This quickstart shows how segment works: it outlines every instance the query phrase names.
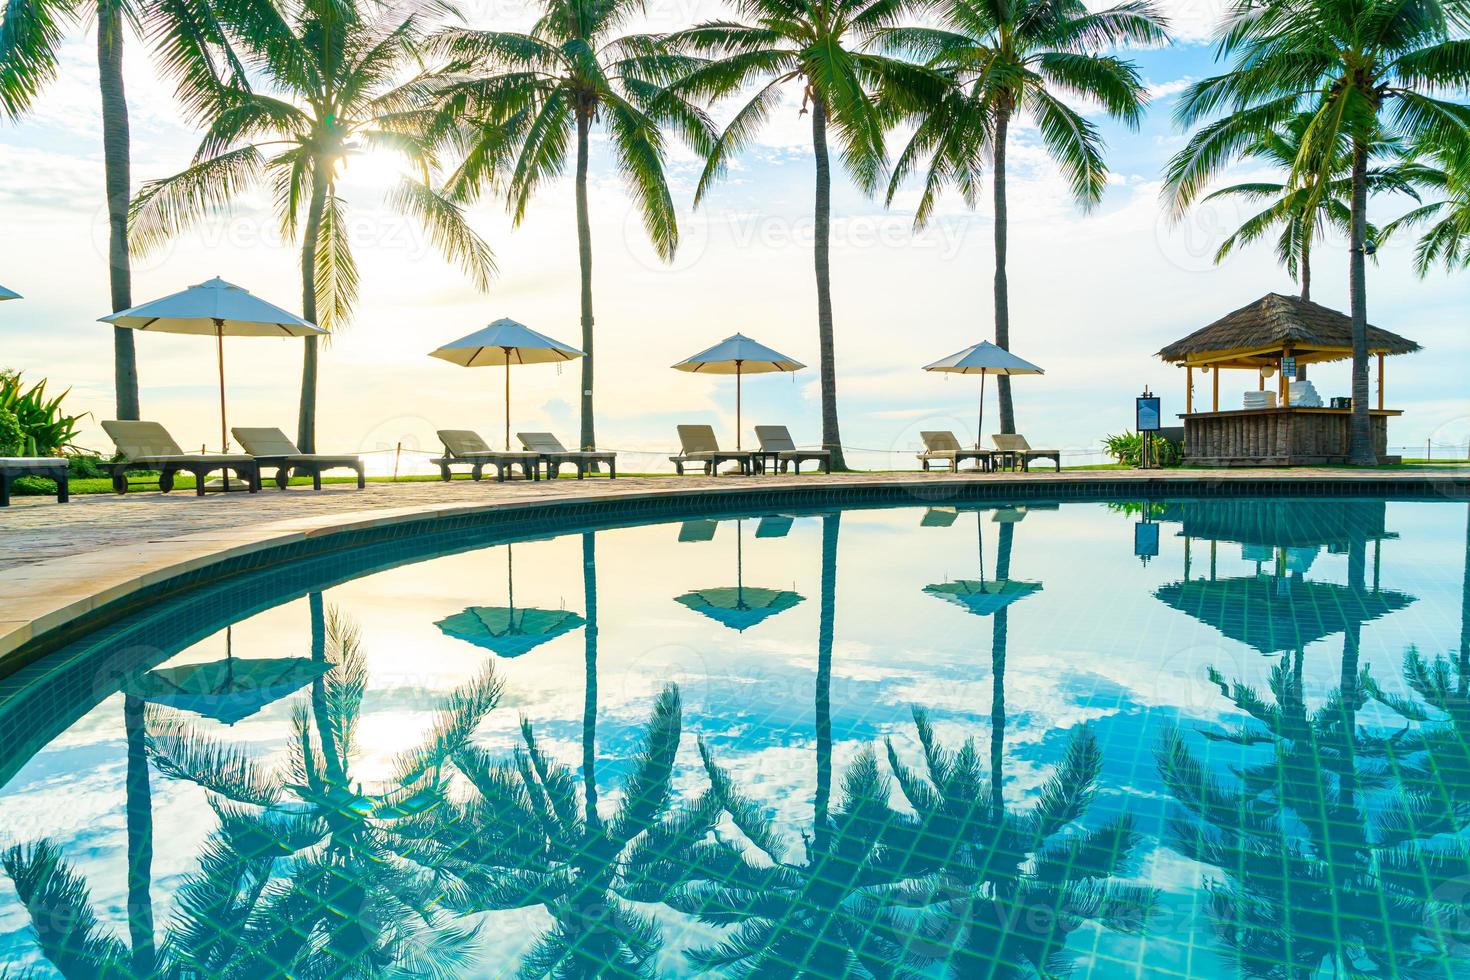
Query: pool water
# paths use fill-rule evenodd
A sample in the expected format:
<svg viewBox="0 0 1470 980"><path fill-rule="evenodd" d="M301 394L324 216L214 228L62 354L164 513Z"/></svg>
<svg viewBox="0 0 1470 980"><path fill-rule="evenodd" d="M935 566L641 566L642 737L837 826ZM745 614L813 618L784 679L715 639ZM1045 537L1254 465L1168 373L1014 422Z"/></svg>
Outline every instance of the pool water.
<svg viewBox="0 0 1470 980"><path fill-rule="evenodd" d="M270 574L147 610L32 667L0 689L0 975L363 976L1470 977L1470 532L1464 503L1230 499L1138 503L995 504L759 514L615 528L475 547L297 588Z"/></svg>

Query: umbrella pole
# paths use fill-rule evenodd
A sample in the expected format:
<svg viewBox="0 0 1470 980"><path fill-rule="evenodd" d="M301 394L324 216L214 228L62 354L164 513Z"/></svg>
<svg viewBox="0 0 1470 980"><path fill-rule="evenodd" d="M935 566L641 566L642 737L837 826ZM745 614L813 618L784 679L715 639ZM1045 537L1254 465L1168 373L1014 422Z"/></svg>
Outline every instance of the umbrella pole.
<svg viewBox="0 0 1470 980"><path fill-rule="evenodd" d="M216 331L219 384L221 453L228 453L228 445L226 415L225 382L223 344L223 321L217 317L214 321Z"/></svg>
<svg viewBox="0 0 1470 980"><path fill-rule="evenodd" d="M975 448L978 450L982 447L983 441L983 425L984 403L985 384L986 372L982 370L981 375L980 395L979 404L979 411L977 423L976 444Z"/></svg>
<svg viewBox="0 0 1470 980"><path fill-rule="evenodd" d="M506 348L505 375L505 451L510 452L510 351Z"/></svg>
<svg viewBox="0 0 1470 980"><path fill-rule="evenodd" d="M737 387L737 421L736 444L737 452L741 451L742 446L741 441L742 417L742 378L743 362L739 360L736 361Z"/></svg>

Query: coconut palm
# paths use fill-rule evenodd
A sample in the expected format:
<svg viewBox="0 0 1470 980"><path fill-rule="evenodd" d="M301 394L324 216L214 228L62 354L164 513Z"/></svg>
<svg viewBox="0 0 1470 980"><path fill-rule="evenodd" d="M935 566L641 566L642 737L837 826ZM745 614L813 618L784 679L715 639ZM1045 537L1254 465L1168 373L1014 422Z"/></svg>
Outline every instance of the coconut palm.
<svg viewBox="0 0 1470 980"><path fill-rule="evenodd" d="M1311 257L1313 245L1330 229L1345 235L1350 234L1351 218L1350 148L1344 139L1331 149L1337 158L1333 165L1304 174L1301 186L1289 186L1286 182L1256 181L1231 185L1212 192L1202 200L1237 199L1254 206L1263 206L1222 242L1215 256L1216 264L1279 227L1276 249L1278 259L1299 286L1302 300L1311 300ZM1278 129L1266 133L1242 153L1244 158L1272 164L1290 174L1302 154L1303 137L1313 122L1311 114L1301 112ZM1370 169L1367 175L1370 191L1397 190L1414 195L1413 185L1402 168L1390 166ZM1373 146L1374 157L1391 158L1400 148L1380 142ZM1316 181L1320 171L1332 175L1319 194ZM1382 241L1382 233L1370 224L1368 231L1369 240Z"/></svg>
<svg viewBox="0 0 1470 980"><path fill-rule="evenodd" d="M955 185L972 207L977 197L984 157L992 161L995 266L993 290L996 345L1009 349L1007 154L1011 123L1019 116L1035 119L1046 151L1060 169L1079 205L1089 209L1102 199L1107 180L1104 147L1095 125L1064 100L1076 96L1099 104L1107 114L1136 129L1141 121L1148 94L1134 64L1105 51L1124 44L1155 45L1167 42L1165 21L1150 0L1133 0L1094 13L1080 0L947 0L938 7L944 20L941 27L903 27L884 32L884 44L920 59L949 78L952 91L915 112L915 132L895 166L888 193L890 204L904 179L928 163L914 223L925 225L942 188ZM1016 431L1009 377L998 378L1001 432Z"/></svg>
<svg viewBox="0 0 1470 980"><path fill-rule="evenodd" d="M434 8L421 4L380 4L357 0L302 0L285 5L246 4L222 10L249 70L273 95L236 85L219 89L210 110L213 119L188 168L174 176L146 183L132 206L132 241L140 249L152 248L201 220L228 208L243 191L265 181L272 190L283 233L293 239L300 231L303 317L331 332L346 327L356 298L358 275L347 232L347 204L337 193L339 177L352 158L371 151L396 154L415 174L402 177L386 197L389 206L423 224L435 246L484 288L495 268L489 248L469 226L460 207L431 185L443 140L434 94L455 66L426 63L424 47ZM319 338L307 337L305 343L297 442L303 452L314 452Z"/></svg>
<svg viewBox="0 0 1470 980"><path fill-rule="evenodd" d="M593 134L600 129L607 139L617 172L642 216L644 228L660 259L672 261L680 236L665 169L665 126L703 150L709 148L710 126L703 114L664 86L695 65L655 35L620 33L644 7L636 0L549 0L529 33L457 30L444 34L443 48L466 62L470 78L453 83L445 92L453 115L464 118L464 160L447 184L459 200L471 200L503 180L510 212L517 226L524 219L531 197L566 171L571 141L575 138L574 183L581 292L582 361L581 444L585 450L595 447L593 399L595 364L591 233L588 180Z"/></svg>
<svg viewBox="0 0 1470 980"><path fill-rule="evenodd" d="M823 447L832 453L833 468L845 469L836 398L834 329L830 269L831 181L828 131L837 140L841 165L865 193L876 191L886 164L885 115L873 97L879 92L900 111L910 111L943 92L942 80L930 71L874 51L871 42L910 6L905 0L840 0L818 3L805 0L739 0L733 5L745 23L707 22L675 34L672 41L701 55L717 56L713 62L688 74L674 88L697 98L713 100L757 89L741 106L710 149L695 194L696 206L738 153L749 145L791 85L801 86L803 115L810 111L815 164L814 255L817 302Z"/></svg>
<svg viewBox="0 0 1470 980"><path fill-rule="evenodd" d="M1447 271L1470 267L1470 137L1455 145L1431 143L1421 148L1403 168L1406 177L1416 186L1436 195L1439 199L1420 205L1384 227L1381 239L1386 240L1401 228L1429 226L1417 244L1415 255L1415 269L1421 277L1427 276L1433 265L1442 264Z"/></svg>
<svg viewBox="0 0 1470 980"><path fill-rule="evenodd" d="M78 4L63 0L9 0L0 11L0 117L16 118L34 109L46 86L58 76L62 48L71 27L95 26L108 225L108 263L111 310L118 311L133 306L127 222L131 190L129 121L122 64L125 30L141 22L152 42L156 65L176 83L178 94L192 117L199 118L220 83L217 75L226 73L237 81L242 75L207 1L197 0L163 3L146 0L107 0ZM138 419L139 409L136 357L133 330L117 327L113 329L116 418Z"/></svg>
<svg viewBox="0 0 1470 980"><path fill-rule="evenodd" d="M211 737L181 715L165 709L150 710L148 744L156 769L167 778L190 781L206 789L221 823L199 875L182 894L172 928L180 936L174 955L205 975L257 976L282 971L312 975L311 958L321 957L329 974L375 975L413 966L463 964L474 950L474 931L455 924L441 902L440 870L426 864L419 842L425 820L446 803L454 758L500 698L500 683L489 667L444 698L422 743L402 755L388 780L369 792L354 775L355 737L368 675L357 629L346 618L327 609L322 656L333 666L309 700L295 710L286 764L268 770L235 747Z"/></svg>
<svg viewBox="0 0 1470 980"><path fill-rule="evenodd" d="M1219 50L1231 63L1231 71L1195 83L1180 99L1175 115L1182 126L1202 125L1167 166L1165 193L1176 216L1191 206L1210 181L1268 133L1304 111L1312 114L1287 185L1297 189L1311 181L1319 198L1330 187L1338 142L1349 144L1350 227L1349 282L1353 341L1351 461L1360 465L1376 465L1369 418L1366 257L1375 246L1368 238L1367 209L1369 160L1374 141L1385 139L1414 144L1435 140L1458 145L1470 123L1470 107L1443 98L1444 90L1464 89L1470 81L1470 48L1464 39L1465 15L1460 0L1281 0L1269 3L1237 0L1218 32Z"/></svg>

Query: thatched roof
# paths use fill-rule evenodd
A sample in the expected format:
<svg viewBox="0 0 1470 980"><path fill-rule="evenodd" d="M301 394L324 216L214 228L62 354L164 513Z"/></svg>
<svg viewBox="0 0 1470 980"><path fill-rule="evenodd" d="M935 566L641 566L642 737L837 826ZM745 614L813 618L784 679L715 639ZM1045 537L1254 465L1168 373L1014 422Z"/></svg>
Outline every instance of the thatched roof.
<svg viewBox="0 0 1470 980"><path fill-rule="evenodd" d="M1352 341L1351 318L1343 313L1297 297L1271 293L1168 345L1156 355L1171 363L1234 360L1227 355L1238 352L1242 366L1251 366L1265 352L1289 347L1302 363L1344 359L1350 356ZM1369 324L1368 345L1370 352L1393 355L1411 353L1421 349L1416 342Z"/></svg>

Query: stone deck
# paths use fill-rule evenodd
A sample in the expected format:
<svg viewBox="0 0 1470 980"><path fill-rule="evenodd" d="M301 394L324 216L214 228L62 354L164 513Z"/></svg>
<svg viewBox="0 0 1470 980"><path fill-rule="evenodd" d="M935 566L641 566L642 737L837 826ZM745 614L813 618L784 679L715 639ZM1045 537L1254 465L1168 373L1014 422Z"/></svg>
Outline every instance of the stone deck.
<svg viewBox="0 0 1470 980"><path fill-rule="evenodd" d="M750 477L650 477L498 483L486 481L371 483L361 492L349 484L330 485L319 492L301 488L197 497L189 492L78 496L65 506L49 498L19 498L0 514L0 676L17 666L10 654L40 635L140 589L221 560L315 536L400 522L558 501L642 499L651 494L698 494L711 490L766 489L841 485L898 486L913 491L916 503L956 484L1046 485L1104 492L1111 485L1126 493L1147 480L1152 493L1184 495L1224 483L1265 482L1295 489L1327 487L1373 489L1470 500L1470 469L1444 469L1363 471L1331 469L1196 471L1076 471L1021 474L959 474L883 473Z"/></svg>

